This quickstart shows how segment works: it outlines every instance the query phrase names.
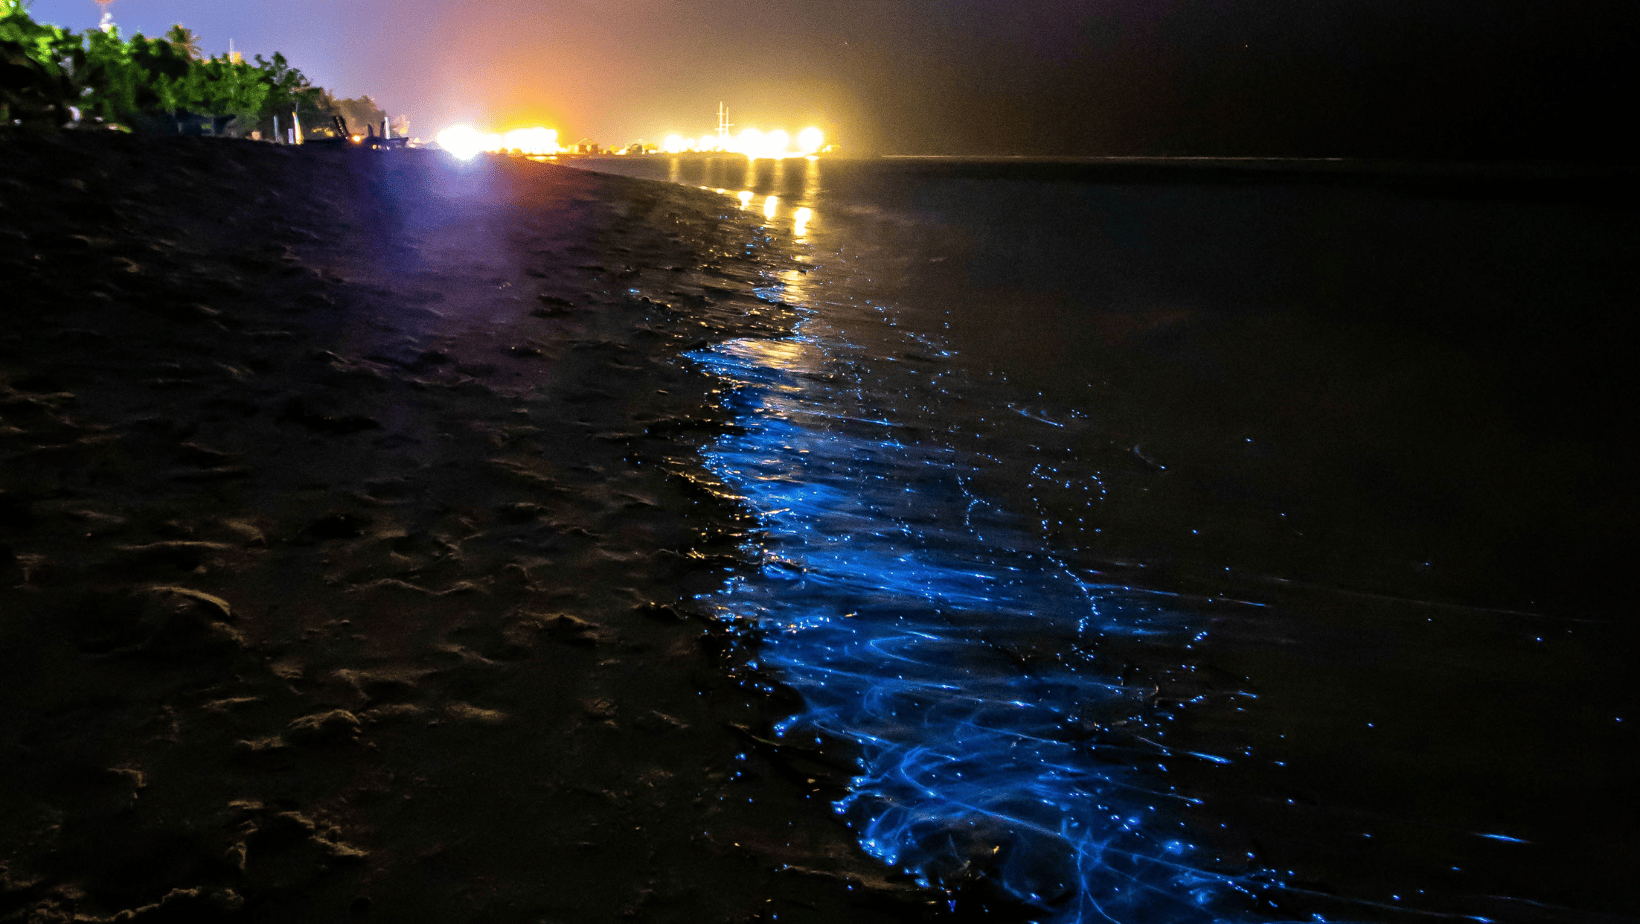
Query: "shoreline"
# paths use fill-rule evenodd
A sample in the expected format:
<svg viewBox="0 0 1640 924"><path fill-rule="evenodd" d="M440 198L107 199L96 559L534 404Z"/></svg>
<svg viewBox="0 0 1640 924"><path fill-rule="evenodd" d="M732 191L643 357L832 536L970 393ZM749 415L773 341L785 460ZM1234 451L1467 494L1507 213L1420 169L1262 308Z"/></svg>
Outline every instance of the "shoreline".
<svg viewBox="0 0 1640 924"><path fill-rule="evenodd" d="M1285 186L1374 190L1417 197L1509 201L1574 202L1632 210L1640 196L1640 170L1634 163L1591 161L1546 162L1424 161L1343 157L1189 157L881 154L873 156L821 156L821 163L873 162L911 176L928 171L980 180L1024 181L1107 186ZM581 170L631 176L622 166L633 161L747 162L745 155L698 152L634 156L566 154L557 162ZM753 172L782 159L756 158Z"/></svg>
<svg viewBox="0 0 1640 924"><path fill-rule="evenodd" d="M788 277L785 296L807 308L800 330L782 344L726 344L707 354L742 391L743 429L719 441L719 469L765 512L760 535L775 567L721 598L767 626L761 657L812 681L809 717L785 727L904 732L905 747L865 747L855 802L892 807L881 836L856 820L864 842L925 862L934 817L966 832L976 799L930 797L943 757L975 792L1036 792L1028 775L983 787L958 759L975 756L975 721L939 731L894 716L940 714L909 674L922 665L966 704L992 680L1027 678L1036 692L1081 650L1150 677L1208 678L1209 688L1155 693L1156 741L1228 762L1174 756L1155 772L1202 801L1188 813L1223 834L1259 845L1235 850L1312 886L1299 905L1328 893L1346 919L1382 897L1416 891L1426 912L1520 918L1528 901L1566 919L1623 907L1610 885L1626 835L1599 813L1614 791L1627 724L1620 679L1631 630L1616 604L1613 533L1622 509L1610 396L1623 393L1615 357L1629 223L1616 208L1270 189L1094 190L1060 209L1053 183L968 184L933 168L922 186L905 169L844 171L801 184L765 170L739 184L732 166L701 183L749 191L748 207L778 223L794 204L811 205L815 273ZM1128 656L1104 634L1084 649L1071 629L1054 635L1052 615L1085 611L1034 593L1028 618L1002 616L999 588L1054 572L1087 575L1101 610L1147 589L1206 625L1204 636ZM936 571L938 530L972 528L974 511L1022 511L1025 536L1003 541L995 524L953 547L996 572L971 631L940 598L967 570ZM1052 653L1025 671L1007 657L979 670L960 652L977 635L973 663L1007 652ZM1066 721L1029 741L1084 740L1084 726ZM1044 542L1036 561L1000 568L1035 535ZM1056 713L1085 719L1084 697L1064 696ZM919 786L871 801L908 775ZM1056 792L1062 807L1095 787Z"/></svg>
<svg viewBox="0 0 1640 924"><path fill-rule="evenodd" d="M300 151L222 140L3 133L0 266L15 295L0 357L0 675L12 678L0 700L0 827L15 834L0 851L0 919L172 919L233 913L245 919L580 920L626 914L648 920L898 920L926 914L927 897L863 856L811 778L755 742L778 712L716 663L714 632L686 603L736 568L746 514L703 474L696 451L721 422L705 376L674 360L707 341L784 331L789 310L756 300L750 289L783 256L761 227L711 193L493 157L462 166L419 152Z"/></svg>

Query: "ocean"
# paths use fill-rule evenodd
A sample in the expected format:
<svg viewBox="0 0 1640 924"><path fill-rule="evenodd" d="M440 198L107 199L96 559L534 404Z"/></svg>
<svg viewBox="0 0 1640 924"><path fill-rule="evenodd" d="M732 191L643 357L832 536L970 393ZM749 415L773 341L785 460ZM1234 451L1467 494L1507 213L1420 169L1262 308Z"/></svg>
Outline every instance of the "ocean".
<svg viewBox="0 0 1640 924"><path fill-rule="evenodd" d="M768 731L766 745L846 768L829 803L866 851L945 897L952 915L1054 921L1408 920L1607 921L1637 914L1626 880L1639 856L1633 779L1635 623L1624 594L1633 503L1623 448L1633 415L1622 318L1636 303L1633 177L1616 172L1312 162L904 159L755 161L734 157L575 158L573 166L719 190L799 262L758 289L758 298L795 306L801 319L785 337L712 343L684 359L722 380L734 427L700 451L705 465L758 519L745 554L760 564L698 601L744 637L747 669L801 695L800 709Z"/></svg>

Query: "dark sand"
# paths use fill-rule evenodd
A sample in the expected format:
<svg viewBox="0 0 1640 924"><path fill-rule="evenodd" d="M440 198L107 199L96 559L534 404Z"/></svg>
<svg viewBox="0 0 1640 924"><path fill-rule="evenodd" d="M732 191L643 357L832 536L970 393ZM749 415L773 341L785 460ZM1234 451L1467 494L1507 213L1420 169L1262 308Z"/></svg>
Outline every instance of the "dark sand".
<svg viewBox="0 0 1640 924"><path fill-rule="evenodd" d="M434 153L305 150L205 139L144 140L115 135L0 132L0 764L0 921L191 920L335 921L888 920L924 915L927 899L865 858L825 804L844 771L756 740L781 703L736 678L716 631L686 603L733 569L744 514L702 475L693 451L715 431L706 381L676 356L711 339L783 331L787 313L750 293L781 248L727 200L697 191L494 158L463 166Z"/></svg>

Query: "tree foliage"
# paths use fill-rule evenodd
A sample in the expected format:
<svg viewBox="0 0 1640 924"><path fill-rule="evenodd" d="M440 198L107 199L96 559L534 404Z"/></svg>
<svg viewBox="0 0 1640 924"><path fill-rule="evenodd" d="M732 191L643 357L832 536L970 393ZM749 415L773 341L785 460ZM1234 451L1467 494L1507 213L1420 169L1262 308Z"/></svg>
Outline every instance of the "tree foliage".
<svg viewBox="0 0 1640 924"><path fill-rule="evenodd" d="M164 38L179 55L191 59L199 59L202 55L202 44L199 35L192 30L180 24L175 24L165 34Z"/></svg>
<svg viewBox="0 0 1640 924"><path fill-rule="evenodd" d="M148 39L139 33L124 41L117 28L89 31L84 37L84 66L74 73L85 84L80 105L85 115L133 128L151 129L180 114L217 115L243 117L253 121L259 117L272 89L264 74L253 65L232 62L226 55L203 58L190 56L188 43L177 39L178 28L167 39Z"/></svg>
<svg viewBox="0 0 1640 924"><path fill-rule="evenodd" d="M0 124L15 122L33 125L64 125L73 118L72 108L80 95L81 86L75 79L76 72L84 67L85 58L79 37L58 26L37 23L29 16L19 0L0 0Z"/></svg>
<svg viewBox="0 0 1640 924"><path fill-rule="evenodd" d="M366 126L372 126L379 133L383 122L388 116L370 96L366 95L355 99L342 99L334 100L333 106L355 132L366 132Z"/></svg>
<svg viewBox="0 0 1640 924"><path fill-rule="evenodd" d="M114 26L78 34L58 26L35 22L20 0L0 0L0 124L66 125L75 120L94 121L141 131L175 130L183 116L233 117L247 131L281 112L301 111L305 122L326 122L342 103L353 104L361 101L336 101L276 52L270 62L258 55L254 64L201 54L199 35L181 25L173 26L163 38L150 39L138 33L125 40Z"/></svg>

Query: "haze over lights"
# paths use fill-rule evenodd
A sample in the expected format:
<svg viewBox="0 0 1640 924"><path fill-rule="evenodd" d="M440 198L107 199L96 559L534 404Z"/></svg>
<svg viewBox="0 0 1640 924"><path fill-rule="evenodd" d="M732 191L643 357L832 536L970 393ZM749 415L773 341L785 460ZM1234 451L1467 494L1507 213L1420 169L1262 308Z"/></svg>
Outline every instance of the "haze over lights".
<svg viewBox="0 0 1640 924"><path fill-rule="evenodd" d="M512 130L503 136L502 150L517 151L524 154L542 155L558 153L560 149L558 143L558 134L556 130L539 127Z"/></svg>
<svg viewBox="0 0 1640 924"><path fill-rule="evenodd" d="M774 159L813 155L825 146L824 132L815 127L806 128L799 133L794 147L791 137L785 130L777 129L765 132L750 127L733 136L710 134L690 138L674 133L667 136L661 146L663 152L673 154L691 152L709 153L716 152L740 154L755 159L769 158Z"/></svg>
<svg viewBox="0 0 1640 924"><path fill-rule="evenodd" d="M824 133L814 126L800 131L795 140L782 128L765 132L750 127L733 136L726 133L704 135L697 139L674 133L667 136L658 149L670 155L689 152L737 154L753 159L776 159L812 156L826 147ZM480 131L465 123L444 128L436 137L439 146L460 160L468 160L483 152L534 155L556 155L564 150L559 143L557 130L540 127L517 129L501 134Z"/></svg>
<svg viewBox="0 0 1640 924"><path fill-rule="evenodd" d="M517 129L504 134L482 133L467 125L456 125L441 131L436 138L439 146L460 160L468 160L483 152L517 152L529 155L557 154L559 150L557 130L540 127Z"/></svg>
<svg viewBox="0 0 1640 924"><path fill-rule="evenodd" d="M441 148L460 160L470 160L479 153L491 149L491 139L497 147L500 142L500 136L483 134L466 125L457 125L445 129L437 135L436 140Z"/></svg>

